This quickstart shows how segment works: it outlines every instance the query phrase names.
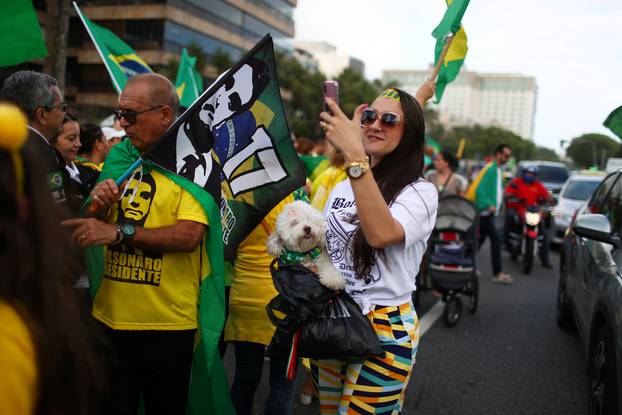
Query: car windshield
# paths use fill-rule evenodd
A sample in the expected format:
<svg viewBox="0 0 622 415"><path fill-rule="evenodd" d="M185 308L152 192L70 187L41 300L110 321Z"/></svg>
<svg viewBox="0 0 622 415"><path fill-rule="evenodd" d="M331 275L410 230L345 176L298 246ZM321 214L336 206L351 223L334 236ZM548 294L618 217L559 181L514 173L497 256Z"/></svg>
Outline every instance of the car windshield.
<svg viewBox="0 0 622 415"><path fill-rule="evenodd" d="M540 165L539 168L538 179L543 182L564 183L568 178L568 172L566 168L562 167L550 166L546 166Z"/></svg>
<svg viewBox="0 0 622 415"><path fill-rule="evenodd" d="M568 184L562 196L562 197L575 200L579 200L583 201L588 199L600 183L601 182L592 180L591 181L571 180Z"/></svg>

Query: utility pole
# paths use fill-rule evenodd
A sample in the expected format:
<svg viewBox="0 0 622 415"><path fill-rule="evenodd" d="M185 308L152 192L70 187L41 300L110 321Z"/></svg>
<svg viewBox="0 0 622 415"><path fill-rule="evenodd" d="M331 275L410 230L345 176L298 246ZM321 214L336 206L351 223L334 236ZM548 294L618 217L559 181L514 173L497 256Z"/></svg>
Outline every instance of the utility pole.
<svg viewBox="0 0 622 415"><path fill-rule="evenodd" d="M57 80L60 91L63 97L65 93L66 67L67 37L69 23L69 18L70 0L57 0L57 28L55 42L54 76Z"/></svg>

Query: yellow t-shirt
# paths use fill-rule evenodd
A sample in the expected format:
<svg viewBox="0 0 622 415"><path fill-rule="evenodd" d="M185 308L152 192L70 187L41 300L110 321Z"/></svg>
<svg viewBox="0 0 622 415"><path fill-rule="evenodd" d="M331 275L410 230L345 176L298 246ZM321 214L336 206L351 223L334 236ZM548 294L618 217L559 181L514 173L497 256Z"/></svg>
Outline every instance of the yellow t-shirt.
<svg viewBox="0 0 622 415"><path fill-rule="evenodd" d="M184 330L197 328L197 305L200 279L202 275L207 275L209 265L203 242L192 252L158 252L143 250L124 244L104 247L104 277L93 304L93 316L113 329L122 330ZM186 220L207 224L208 220L202 207L189 193L154 169L151 173L143 175L142 179L133 178L120 201L112 208L108 223L116 223L120 213L120 222L126 222L149 229L174 225L177 221Z"/></svg>
<svg viewBox="0 0 622 415"><path fill-rule="evenodd" d="M266 243L268 235L273 232L277 217L285 205L294 201L294 197L290 195L284 199L267 214L262 221L240 244L237 251L234 267L234 273L230 290L229 305L229 314L225 329L225 341L245 341L269 345L276 328L269 319L265 309L268 302L278 294L274 287L269 267L273 259L267 252Z"/></svg>
<svg viewBox="0 0 622 415"><path fill-rule="evenodd" d="M14 415L33 414L37 398L38 376L34 346L28 327L13 307L0 300L0 414L10 414Z"/></svg>
<svg viewBox="0 0 622 415"><path fill-rule="evenodd" d="M311 198L311 205L319 210L323 210L325 204L332 189L340 182L346 179L347 175L342 167L328 166L313 182L310 198Z"/></svg>

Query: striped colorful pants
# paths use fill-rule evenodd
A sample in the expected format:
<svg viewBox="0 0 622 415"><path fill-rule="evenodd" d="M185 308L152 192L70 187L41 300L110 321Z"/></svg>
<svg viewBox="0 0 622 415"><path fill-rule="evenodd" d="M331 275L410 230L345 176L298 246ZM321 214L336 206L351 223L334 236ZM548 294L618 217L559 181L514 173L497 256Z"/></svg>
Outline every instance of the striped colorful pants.
<svg viewBox="0 0 622 415"><path fill-rule="evenodd" d="M408 303L398 306L377 306L368 315L386 353L385 358L373 357L362 360L311 360L311 371L314 381L319 390L320 410L322 415L341 414L354 414L358 415L375 414L399 415L403 403L404 395L415 360L419 337L419 322L412 304Z"/></svg>

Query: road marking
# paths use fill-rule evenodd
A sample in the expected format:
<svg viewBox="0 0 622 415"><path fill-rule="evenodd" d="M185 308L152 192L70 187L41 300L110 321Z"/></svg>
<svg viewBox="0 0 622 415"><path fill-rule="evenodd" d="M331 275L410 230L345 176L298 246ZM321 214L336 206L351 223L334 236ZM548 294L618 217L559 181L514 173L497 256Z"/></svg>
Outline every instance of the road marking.
<svg viewBox="0 0 622 415"><path fill-rule="evenodd" d="M422 337L433 325L443 313L444 305L443 301L439 300L420 320L420 332L419 337Z"/></svg>

